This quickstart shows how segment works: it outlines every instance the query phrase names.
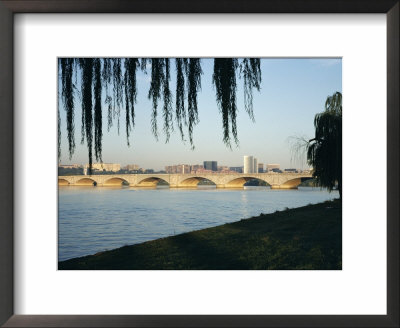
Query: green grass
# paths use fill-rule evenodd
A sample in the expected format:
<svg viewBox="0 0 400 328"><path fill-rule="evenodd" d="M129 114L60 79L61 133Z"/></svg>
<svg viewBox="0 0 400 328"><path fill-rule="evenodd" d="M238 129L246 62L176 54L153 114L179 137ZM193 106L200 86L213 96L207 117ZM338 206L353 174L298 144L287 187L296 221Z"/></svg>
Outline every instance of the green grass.
<svg viewBox="0 0 400 328"><path fill-rule="evenodd" d="M281 211L215 227L191 232L103 252L92 255L59 262L59 270L158 270L162 269L179 270L245 270L249 269L260 270L342 270L342 210L340 201L334 201Z"/></svg>

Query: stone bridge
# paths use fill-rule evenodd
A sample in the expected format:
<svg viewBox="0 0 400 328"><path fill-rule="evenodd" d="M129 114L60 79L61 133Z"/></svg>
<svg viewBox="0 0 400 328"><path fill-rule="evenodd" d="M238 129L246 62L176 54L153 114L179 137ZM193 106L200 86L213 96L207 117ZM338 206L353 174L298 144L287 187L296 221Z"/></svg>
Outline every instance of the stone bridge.
<svg viewBox="0 0 400 328"><path fill-rule="evenodd" d="M214 183L217 188L243 188L243 186L248 180L256 179L264 181L271 186L272 189L295 189L303 181L312 178L311 173L255 173L251 174L237 173L224 174L222 173L210 173L206 174L126 174L104 175L94 175L58 176L58 185L85 186L120 186L123 184L135 187L156 187L159 181L163 181L169 184L170 188L192 188L197 187L198 183L203 180L208 180Z"/></svg>

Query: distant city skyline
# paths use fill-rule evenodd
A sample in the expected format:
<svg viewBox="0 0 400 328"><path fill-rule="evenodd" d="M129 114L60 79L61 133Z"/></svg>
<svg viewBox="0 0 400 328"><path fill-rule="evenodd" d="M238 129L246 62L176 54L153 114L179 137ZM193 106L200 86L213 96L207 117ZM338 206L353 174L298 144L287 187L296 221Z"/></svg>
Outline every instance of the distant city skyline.
<svg viewBox="0 0 400 328"><path fill-rule="evenodd" d="M122 166L118 163L92 163L92 169L95 174L108 174L111 172L118 174L132 174L155 173L178 174L200 174L219 173L224 174L241 173L248 174L272 172L276 173L293 172L297 173L302 172L310 172L311 168L306 169L290 168L281 168L279 164L269 164L259 163L250 156L244 156L244 165L240 166L235 166L217 165L217 162L204 162L204 164L178 164L167 166L161 170L155 170L151 168L144 168L136 164L129 164L125 166ZM89 164L82 165L76 164L59 164L59 169L66 170L71 170L82 169L83 174L87 176L88 172ZM59 171L60 176L71 175L71 173L82 174L78 171ZM252 159L250 164L251 168L249 168L248 157Z"/></svg>
<svg viewBox="0 0 400 328"><path fill-rule="evenodd" d="M139 164L134 163L123 165L120 163L108 163L104 162L102 163L93 163L92 167L94 171L95 170L115 171L122 170L133 170L131 171L142 169L153 169L155 165L148 167L144 167ZM168 168L175 166L180 166L184 165L188 166L201 167L207 169L205 165L200 163L188 163L176 163L166 166L159 171L168 171L167 167ZM68 168L86 168L90 165L88 163L84 164L70 163L66 164L62 163L59 163L59 167ZM280 168L280 164L276 163L257 163L257 170L261 168L264 170L270 168ZM227 164L220 165L217 161L211 161L218 164L216 168L218 168L211 171L216 171L222 168L239 168L244 169L245 163L236 166ZM298 167L293 166L291 167L282 167L282 169L298 169ZM250 173L257 173L255 172L247 172ZM109 169L111 167L114 169Z"/></svg>
<svg viewBox="0 0 400 328"><path fill-rule="evenodd" d="M337 91L342 92L342 59L328 59L261 59L262 82L260 92L254 91L253 99L255 122L251 121L244 109L243 90L243 80L237 77L237 103L239 111L237 119L239 146L232 144L232 150L225 146L222 140L222 118L218 108L212 83L213 59L202 59L203 74L202 79L202 91L198 94L199 124L194 127L194 150L192 150L189 141L182 142L176 125L169 142L165 144L165 137L162 132L162 116L160 103L159 128L159 141L157 142L151 131L151 101L146 98L150 85L148 75L138 71L137 80L138 97L135 108L136 124L131 134L130 141L131 147L127 146L125 130L124 108L121 108L120 127L120 135L118 136L117 121L107 133L107 117L103 113L103 163L118 163L122 166L136 164L144 168L153 169L157 171L164 170L165 166L180 164L201 164L206 161L217 161L220 166L243 166L243 155L253 155L262 164L280 163L281 168L294 168L305 169L309 167L304 161L300 163L293 160L288 139L294 135L312 139L314 132L313 122L315 114L323 111L326 98ZM60 106L61 126L61 152L60 165L78 164L83 165L88 163L87 146L80 144L81 135L80 122L81 109L80 103L76 101L75 126L75 137L76 147L74 155L69 160L66 132L66 113ZM175 90L174 74L171 74L171 89ZM173 92L173 105L175 99Z"/></svg>

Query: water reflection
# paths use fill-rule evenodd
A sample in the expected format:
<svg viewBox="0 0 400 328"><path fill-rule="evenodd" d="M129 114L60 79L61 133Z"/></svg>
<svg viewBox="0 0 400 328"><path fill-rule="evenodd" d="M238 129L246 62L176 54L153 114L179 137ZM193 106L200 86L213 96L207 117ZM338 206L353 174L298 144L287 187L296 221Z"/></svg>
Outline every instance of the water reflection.
<svg viewBox="0 0 400 328"><path fill-rule="evenodd" d="M59 260L91 254L101 251L190 231L218 225L265 213L271 213L286 207L292 208L320 202L338 197L337 192L329 193L318 188L300 188L296 190L272 190L268 187L246 187L238 190L226 189L218 189L214 186L204 185L197 188L169 188L169 186L157 186L157 188L120 186L94 187L90 186L59 186Z"/></svg>

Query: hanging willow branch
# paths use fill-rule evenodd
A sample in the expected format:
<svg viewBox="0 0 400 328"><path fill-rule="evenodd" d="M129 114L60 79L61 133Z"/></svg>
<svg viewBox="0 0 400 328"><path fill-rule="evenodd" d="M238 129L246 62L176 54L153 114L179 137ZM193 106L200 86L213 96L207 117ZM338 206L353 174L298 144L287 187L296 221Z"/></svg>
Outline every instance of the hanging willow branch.
<svg viewBox="0 0 400 328"><path fill-rule="evenodd" d="M125 85L125 96L126 118L126 127L127 143L129 146L129 138L131 127L134 128L135 123L134 118L135 120L135 111L134 106L136 102L137 97L136 74L137 68L139 64L139 60L134 58L125 59L124 65L125 67L124 83Z"/></svg>
<svg viewBox="0 0 400 328"><path fill-rule="evenodd" d="M62 95L62 100L66 113L67 129L68 135L69 155L70 160L74 152L75 147L74 124L74 94L73 77L74 59L68 58L61 58L60 61L61 73Z"/></svg>
<svg viewBox="0 0 400 328"><path fill-rule="evenodd" d="M156 58L151 58L151 82L150 89L148 93L148 98L152 100L152 105L153 105L151 121L152 131L157 141L158 139L157 116L157 112L158 102L161 97L161 89L164 83L165 75L163 70L164 66L164 59Z"/></svg>
<svg viewBox="0 0 400 328"><path fill-rule="evenodd" d="M237 110L236 101L236 69L238 65L238 60L231 58L218 58L214 60L213 84L214 84L216 91L216 96L220 111L222 112L223 124L223 141L227 146L231 147L230 138L230 126L233 137L236 143L238 143L236 123Z"/></svg>
<svg viewBox="0 0 400 328"><path fill-rule="evenodd" d="M244 93L245 109L249 115L254 123L253 100L253 88L256 88L260 92L261 76L260 59L248 58L244 58L240 66L241 77L243 77L244 81Z"/></svg>
<svg viewBox="0 0 400 328"><path fill-rule="evenodd" d="M75 149L74 126L75 95L79 96L82 109L81 143L87 142L89 161L89 173L91 173L93 147L96 161L102 161L102 117L102 102L104 94L104 103L107 109L107 125L108 131L116 118L119 132L120 109L125 106L126 113L125 117L127 142L129 146L129 136L135 124L135 106L137 98L137 68L147 74L147 70L151 69L151 78L148 97L152 102L151 130L158 141L157 119L159 100L163 98L163 129L166 136L166 143L170 140L170 135L173 130L173 110L182 140L185 141L184 126L187 126L190 143L194 149L193 135L194 127L199 121L198 108L198 93L201 89L201 78L203 73L200 58L175 58L176 81L175 110L172 109L173 98L170 86L170 69L171 64L169 58L106 58L102 59L96 58L64 58L59 60L61 101L66 112L69 155L71 159ZM260 59L246 58L242 59L239 65L239 59L229 58L219 58L214 60L213 84L216 90L217 103L223 118L223 142L230 147L231 134L236 144L238 144L238 136L236 124L237 114L236 89L237 91L236 74L244 79L244 94L245 108L251 119L254 120L253 107L253 88L260 90L261 78ZM78 76L81 81L81 91L76 88ZM59 122L59 157L61 140L60 121Z"/></svg>
<svg viewBox="0 0 400 328"><path fill-rule="evenodd" d="M238 146L237 126L236 122L237 114L236 91L237 89L236 78L236 72L239 66L238 59L230 58L216 58L214 62L213 84L215 85L217 102L223 119L223 141L227 146L231 148L231 139L230 134L232 133L235 142ZM261 83L261 78L260 59L248 58L244 58L240 65L240 76L243 76L244 80L244 94L245 108L250 117L254 122L253 103L253 95L252 91L255 87L259 92Z"/></svg>
<svg viewBox="0 0 400 328"><path fill-rule="evenodd" d="M184 63L182 58L176 58L175 62L176 66L176 112L175 110L176 116L176 120L181 136L182 140L184 141L183 123L187 125L186 119L185 102L185 86L184 67Z"/></svg>
<svg viewBox="0 0 400 328"><path fill-rule="evenodd" d="M112 72L113 80L113 98L114 102L113 111L113 118L117 117L117 125L118 133L119 135L120 127L120 120L119 122L120 114L120 110L122 106L123 102L123 84L121 64L121 58L114 58L112 59L113 67L113 74Z"/></svg>
<svg viewBox="0 0 400 328"><path fill-rule="evenodd" d="M95 142L94 146L95 150L95 156L97 161L102 161L102 106L101 101L102 89L101 66L101 61L97 57L94 61L94 79L93 83L94 99L95 100L94 107L94 114Z"/></svg>
<svg viewBox="0 0 400 328"><path fill-rule="evenodd" d="M93 136L92 129L92 93L93 71L93 58L85 58L80 60L80 64L82 71L82 82L81 80L82 88L82 128L85 132L88 150L89 160L89 174L91 174L92 168L92 140Z"/></svg>
<svg viewBox="0 0 400 328"><path fill-rule="evenodd" d="M170 131L173 130L172 119L172 95L169 87L170 73L170 60L171 59L168 58L164 59L165 63L165 74L163 84L163 95L164 105L163 109L164 127L164 132L166 136L166 143L169 141L170 137Z"/></svg>
<svg viewBox="0 0 400 328"><path fill-rule="evenodd" d="M187 62L183 61L186 67L187 82L188 94L188 130L190 143L193 149L194 148L193 139L193 127L199 122L198 115L197 98L197 94L201 89L201 76L203 72L201 68L200 59L192 58Z"/></svg>
<svg viewBox="0 0 400 328"><path fill-rule="evenodd" d="M61 123L60 112L59 108L60 104L60 96L58 95L57 109L58 127L58 160L60 160L61 156L61 128L60 130Z"/></svg>
<svg viewBox="0 0 400 328"><path fill-rule="evenodd" d="M146 75L147 73L147 63L150 63L151 61L151 59L146 58L142 58L140 61L140 68Z"/></svg>
<svg viewBox="0 0 400 328"><path fill-rule="evenodd" d="M103 61L102 78L102 82L104 86L105 92L105 103L107 106L107 119L108 117L107 124L108 122L107 127L108 131L109 131L112 125L113 108L112 103L112 98L109 93L109 87L111 83L112 77L112 59L108 58L106 58L101 61Z"/></svg>

